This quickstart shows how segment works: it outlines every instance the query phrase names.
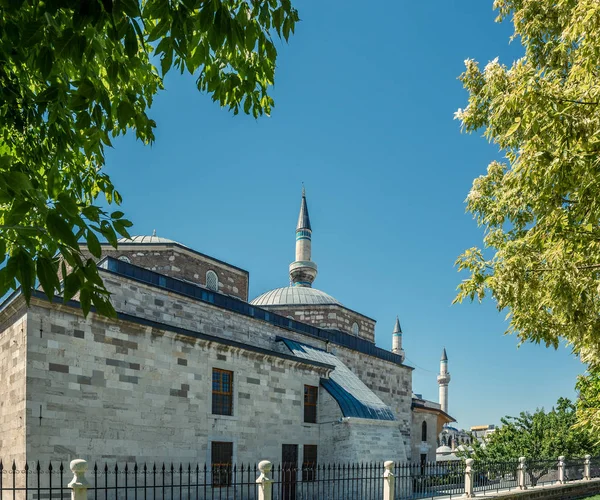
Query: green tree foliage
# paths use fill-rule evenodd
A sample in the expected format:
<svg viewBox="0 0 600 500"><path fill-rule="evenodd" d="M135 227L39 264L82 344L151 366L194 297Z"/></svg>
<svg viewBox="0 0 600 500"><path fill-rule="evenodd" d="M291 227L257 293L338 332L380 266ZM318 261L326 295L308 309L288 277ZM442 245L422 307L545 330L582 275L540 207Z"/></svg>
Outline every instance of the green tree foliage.
<svg viewBox="0 0 600 500"><path fill-rule="evenodd" d="M577 408L578 426L589 430L593 436L596 436L596 441L600 444L600 369L589 369L586 374L579 377L576 385L579 395L577 402Z"/></svg>
<svg viewBox="0 0 600 500"><path fill-rule="evenodd" d="M93 306L107 314L113 311L94 263L82 259L77 241L84 241L95 258L100 256L99 236L116 246L118 235L126 237L131 224L120 210L103 210L103 203L120 205L121 197L103 170L105 149L114 138L132 130L143 143L152 143L156 124L147 113L155 95L162 87L163 78L171 69L196 75L198 89L211 95L213 100L237 114L240 110L255 117L270 113L274 102L267 92L273 83L277 52L272 37L288 39L299 16L288 0L0 0L0 255L5 256L0 271L0 297L20 284L27 300L37 279L49 298L60 291L59 275L64 278L64 298L69 299L78 293L85 314Z"/></svg>
<svg viewBox="0 0 600 500"><path fill-rule="evenodd" d="M512 18L515 38L521 41L525 56L507 67L494 59L482 69L474 60L466 60L466 71L459 77L469 94L467 108L457 111L456 116L468 132L481 130L487 139L497 145L505 157L505 161L491 161L486 174L475 180L467 199L467 208L485 230L484 249L470 248L457 261L460 270L467 270L470 276L460 285L457 300L482 298L490 293L500 310L506 310L510 321L507 333L517 333L521 341L541 342L556 348L562 338L587 362L600 363L600 175L599 167L600 137L600 3L595 0L495 0L500 20Z"/></svg>
<svg viewBox="0 0 600 500"><path fill-rule="evenodd" d="M535 465L535 461L542 460L556 460L562 455L571 458L600 453L600 448L591 433L576 426L577 420L576 407L569 399L559 398L555 407L547 413L542 409L538 409L533 413L523 412L517 417L507 416L501 419L501 426L487 437L484 446L477 442L473 442L473 449L462 453L476 460L488 461L509 462L515 463L520 457L525 457L529 462L528 472L533 485L541 476L547 472L547 467L540 465Z"/></svg>

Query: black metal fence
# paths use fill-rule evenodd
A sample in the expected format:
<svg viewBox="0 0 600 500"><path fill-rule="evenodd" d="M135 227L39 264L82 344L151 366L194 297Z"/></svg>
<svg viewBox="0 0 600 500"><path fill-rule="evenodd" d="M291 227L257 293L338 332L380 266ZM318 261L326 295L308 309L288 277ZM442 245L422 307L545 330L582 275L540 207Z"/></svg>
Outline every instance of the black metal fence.
<svg viewBox="0 0 600 500"><path fill-rule="evenodd" d="M526 464L525 481L525 486L530 487L540 486L558 481L558 459L552 460L527 460Z"/></svg>
<svg viewBox="0 0 600 500"><path fill-rule="evenodd" d="M256 480L260 473L256 464L224 465L128 464L117 465L92 464L85 476L89 482L88 499L93 500L258 500ZM273 500L382 500L384 484L384 463L354 463L356 464L305 465L301 467L276 464L268 475L273 481ZM465 492L465 461L395 464L393 471L395 478L395 500L418 500L430 498L462 496ZM14 463L7 466L0 461L0 500L68 500L71 494L68 484L73 475L66 464L59 463L44 465L37 463L20 468ZM484 496L488 492L514 489L518 487L518 461L496 462L476 461L472 468L473 487L476 494ZM558 481L558 460L527 460L524 480L527 487L541 486ZM570 481L583 479L585 459L565 459L565 480ZM600 477L600 457L593 457L590 462L591 478Z"/></svg>
<svg viewBox="0 0 600 500"><path fill-rule="evenodd" d="M497 492L501 490L510 490L518 487L518 468L519 464L518 460L508 461L481 461L474 462L473 469L473 487L475 492L479 492L484 495L488 492Z"/></svg>

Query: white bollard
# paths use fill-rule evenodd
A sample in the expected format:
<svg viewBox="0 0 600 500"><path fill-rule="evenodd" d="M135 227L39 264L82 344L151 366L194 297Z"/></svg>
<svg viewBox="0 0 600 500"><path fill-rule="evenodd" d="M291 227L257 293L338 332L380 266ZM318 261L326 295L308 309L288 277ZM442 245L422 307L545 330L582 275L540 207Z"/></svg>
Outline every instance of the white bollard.
<svg viewBox="0 0 600 500"><path fill-rule="evenodd" d="M527 489L526 485L525 485L526 463L526 458L524 457L520 457L519 459L518 472L518 485L521 490L523 490Z"/></svg>
<svg viewBox="0 0 600 500"><path fill-rule="evenodd" d="M87 491L89 484L85 476L88 466L86 461L81 459L77 459L70 462L70 470L73 472L74 476L68 486L72 490L71 495L71 500L87 500Z"/></svg>
<svg viewBox="0 0 600 500"><path fill-rule="evenodd" d="M475 496L473 490L473 469L474 459L468 458L465 463L465 495L467 498L471 498Z"/></svg>
<svg viewBox="0 0 600 500"><path fill-rule="evenodd" d="M270 461L264 460L257 465L260 471L260 476L256 480L258 488L258 500L272 500L272 486L273 480L269 476L272 468L272 464Z"/></svg>
<svg viewBox="0 0 600 500"><path fill-rule="evenodd" d="M395 496L395 476L393 472L394 465L394 461L386 461L384 464L385 471L383 476L384 480L383 496L383 500L394 500Z"/></svg>
<svg viewBox="0 0 600 500"><path fill-rule="evenodd" d="M591 478L591 455L587 454L589 455L585 455L584 470L584 480L590 480Z"/></svg>
<svg viewBox="0 0 600 500"><path fill-rule="evenodd" d="M559 484L564 484L565 482L565 462L564 464L565 457L563 456L559 456L558 459L558 480Z"/></svg>

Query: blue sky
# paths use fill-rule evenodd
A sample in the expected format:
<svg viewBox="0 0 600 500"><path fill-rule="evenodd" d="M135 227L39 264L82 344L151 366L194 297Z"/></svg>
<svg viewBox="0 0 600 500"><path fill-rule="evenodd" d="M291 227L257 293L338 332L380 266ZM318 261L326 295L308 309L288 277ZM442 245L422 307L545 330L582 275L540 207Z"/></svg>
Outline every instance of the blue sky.
<svg viewBox="0 0 600 500"><path fill-rule="evenodd" d="M485 63L497 56L507 64L522 53L518 43L509 44L511 24L496 24L491 0L388 2L371 5L349 1L297 2L302 20L289 44L280 44L274 96L277 104L270 118L235 117L195 89L193 77L171 74L166 81L166 88L156 99L151 114L158 124L155 145L146 148L131 136L117 142L107 156L108 170L122 195L127 214L135 223L134 234L157 233L249 270L251 297L288 283L287 267L294 257L294 232L300 201L301 182L305 182L313 230L313 258L320 268L314 285L339 299L342 303L377 320L376 344L391 349L391 333L396 315L400 316L408 362L413 366L413 390L437 402L436 376L443 346L447 348L451 375L449 410L462 427L498 422L501 416L553 405L559 396L574 397L575 378L584 368L566 347L557 351L529 344L517 349L517 338L503 335L506 325L492 303L451 305L460 277L453 264L462 250L481 243L482 233L465 210L464 201L473 180L499 152L478 135L462 135L452 112L465 105L467 96L457 79L468 57Z"/></svg>

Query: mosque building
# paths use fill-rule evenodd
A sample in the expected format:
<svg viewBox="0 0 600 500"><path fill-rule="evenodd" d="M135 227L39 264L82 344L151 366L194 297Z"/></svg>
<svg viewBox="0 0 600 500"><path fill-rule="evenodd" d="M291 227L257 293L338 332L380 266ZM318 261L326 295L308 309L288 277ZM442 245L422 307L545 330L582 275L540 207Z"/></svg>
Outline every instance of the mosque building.
<svg viewBox="0 0 600 500"><path fill-rule="evenodd" d="M120 460L216 463L249 463L264 459L302 464L307 462L434 461L439 433L453 419L448 413L448 384L451 378L446 366L440 373L440 403L428 401L413 392L411 367L406 364L400 322L396 317L391 351L375 345L375 320L342 304L339 300L313 286L318 274L312 255L312 229L304 190L296 230L295 260L289 265L289 286L273 289L249 301L249 272L156 234L119 240L118 250L104 243L102 259L96 263L118 315L112 319L92 312L84 318L79 301L48 300L35 289L28 307L20 290L8 297L0 307L1 322L0 335L0 456L5 460Z"/></svg>

